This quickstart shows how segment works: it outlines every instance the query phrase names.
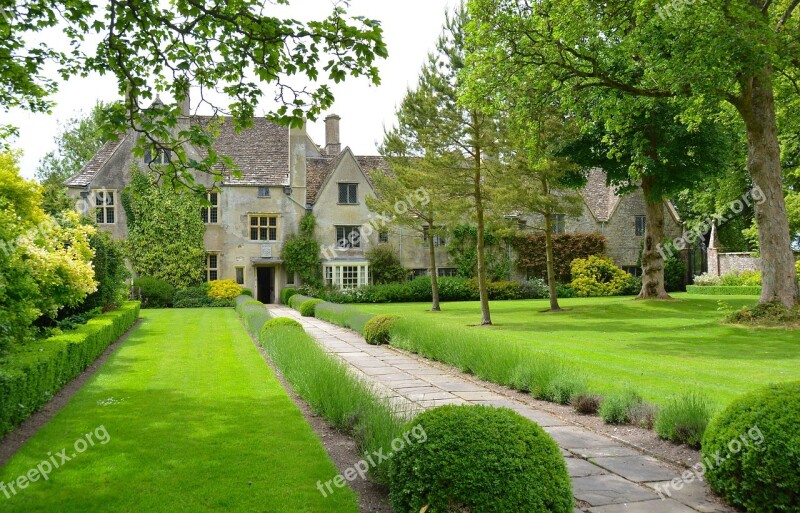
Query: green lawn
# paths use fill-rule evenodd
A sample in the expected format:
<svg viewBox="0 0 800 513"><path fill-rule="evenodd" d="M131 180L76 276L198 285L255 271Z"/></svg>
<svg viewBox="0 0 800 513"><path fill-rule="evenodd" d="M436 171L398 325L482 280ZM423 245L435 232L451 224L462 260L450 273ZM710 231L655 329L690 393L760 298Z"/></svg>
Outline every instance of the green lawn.
<svg viewBox="0 0 800 513"><path fill-rule="evenodd" d="M515 301L491 302L492 316L495 326L490 328L474 327L480 320L479 304L472 302L444 304L442 313L428 313L429 304L358 305L365 312L417 316L421 332L445 328L449 331L478 333L511 344L523 344L556 354L572 362L588 373L592 390L604 393L630 385L646 398L663 403L667 397L692 391L701 391L720 407L740 394L766 383L800 379L800 332L776 329L747 329L719 324L725 313L718 310L720 300L735 308L754 303L754 297L677 296L679 300L671 302L642 302L620 297L561 300L561 305L570 311L556 314L540 313L548 307L547 301Z"/></svg>
<svg viewBox="0 0 800 513"><path fill-rule="evenodd" d="M66 448L66 456L76 453L75 442L91 432L94 445L77 443L86 450L53 471L46 482L40 479L8 498L0 491L0 511L31 512L195 512L218 511L269 512L357 512L355 495L345 487L324 499L317 488L317 480L324 482L336 476L336 469L313 432L248 337L232 309L143 311L144 322L61 412L38 433L0 471L0 481L8 484L49 458Z"/></svg>

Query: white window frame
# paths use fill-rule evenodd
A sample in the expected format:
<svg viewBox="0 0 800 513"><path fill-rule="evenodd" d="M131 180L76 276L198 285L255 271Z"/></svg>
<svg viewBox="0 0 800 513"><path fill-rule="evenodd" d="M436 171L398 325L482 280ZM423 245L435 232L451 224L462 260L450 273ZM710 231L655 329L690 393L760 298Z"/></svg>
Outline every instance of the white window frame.
<svg viewBox="0 0 800 513"><path fill-rule="evenodd" d="M357 225L335 225L336 247L341 250L352 249L360 249L362 246L362 239L363 235L361 232L361 227ZM354 231L358 233L357 239L352 236ZM342 235L340 238L339 233L341 229Z"/></svg>
<svg viewBox="0 0 800 513"><path fill-rule="evenodd" d="M347 262L327 263L323 264L323 276L327 285L341 289L348 289L362 287L369 284L369 263L360 261L358 262Z"/></svg>
<svg viewBox="0 0 800 513"><path fill-rule="evenodd" d="M115 225L118 219L116 208L117 203L116 198L116 190L108 189L94 189L92 192L92 200L94 204L95 212L95 219L99 225ZM112 212L113 222L107 222L109 210ZM98 203L98 195L101 201L102 202ZM110 205L108 201L109 197L111 201Z"/></svg>

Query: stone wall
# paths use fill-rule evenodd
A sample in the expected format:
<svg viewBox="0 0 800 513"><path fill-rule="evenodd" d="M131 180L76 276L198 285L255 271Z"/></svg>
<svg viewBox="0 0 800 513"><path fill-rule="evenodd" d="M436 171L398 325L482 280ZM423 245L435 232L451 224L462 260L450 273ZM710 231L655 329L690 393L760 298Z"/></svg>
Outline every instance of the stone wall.
<svg viewBox="0 0 800 513"><path fill-rule="evenodd" d="M761 263L760 258L755 257L750 253L719 253L716 249L710 248L708 251L708 274L719 276L736 272L739 273L746 270L751 271L761 271Z"/></svg>

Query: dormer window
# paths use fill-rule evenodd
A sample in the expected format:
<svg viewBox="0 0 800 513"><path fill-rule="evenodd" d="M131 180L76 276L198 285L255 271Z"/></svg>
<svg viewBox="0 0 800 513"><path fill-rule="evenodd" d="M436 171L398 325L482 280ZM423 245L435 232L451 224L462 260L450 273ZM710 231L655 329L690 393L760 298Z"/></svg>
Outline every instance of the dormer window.
<svg viewBox="0 0 800 513"><path fill-rule="evenodd" d="M144 159L144 164L166 164L170 163L171 159L171 153L168 149L160 148L152 149L148 148L145 152Z"/></svg>

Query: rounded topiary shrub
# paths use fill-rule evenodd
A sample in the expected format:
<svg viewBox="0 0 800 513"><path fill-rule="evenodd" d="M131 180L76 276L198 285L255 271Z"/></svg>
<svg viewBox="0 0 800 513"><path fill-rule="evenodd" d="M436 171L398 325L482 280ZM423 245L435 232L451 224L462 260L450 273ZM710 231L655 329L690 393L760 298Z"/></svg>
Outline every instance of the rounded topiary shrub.
<svg viewBox="0 0 800 513"><path fill-rule="evenodd" d="M367 344L376 345L388 344L390 341L390 330L399 317L392 315L379 315L372 318L364 324L363 334Z"/></svg>
<svg viewBox="0 0 800 513"><path fill-rule="evenodd" d="M285 305L289 305L289 301L297 292L295 288L291 287L287 287L282 289L280 293L280 297L281 303Z"/></svg>
<svg viewBox="0 0 800 513"><path fill-rule="evenodd" d="M406 444L391 457L389 472L390 497L395 513L417 513L427 506L428 513L467 511L472 513L503 512L550 513L572 513L574 502L569 477L558 446L540 427L509 409L501 409L485 406L444 406L420 414L409 426L408 431L415 434L415 442Z"/></svg>
<svg viewBox="0 0 800 513"><path fill-rule="evenodd" d="M324 302L320 299L311 299L304 302L300 305L299 311L303 317L313 317L315 312L316 307L318 304Z"/></svg>
<svg viewBox="0 0 800 513"><path fill-rule="evenodd" d="M712 488L731 504L752 512L764 513L800 511L800 382L789 382L770 386L745 395L732 403L709 424L703 439L702 447L707 478Z"/></svg>
<svg viewBox="0 0 800 513"><path fill-rule="evenodd" d="M268 321L262 326L260 334L260 338L263 340L270 330L275 329L279 327L292 327L296 328L303 329L301 324L297 321L293 319L286 317L276 317L278 318L273 318Z"/></svg>

